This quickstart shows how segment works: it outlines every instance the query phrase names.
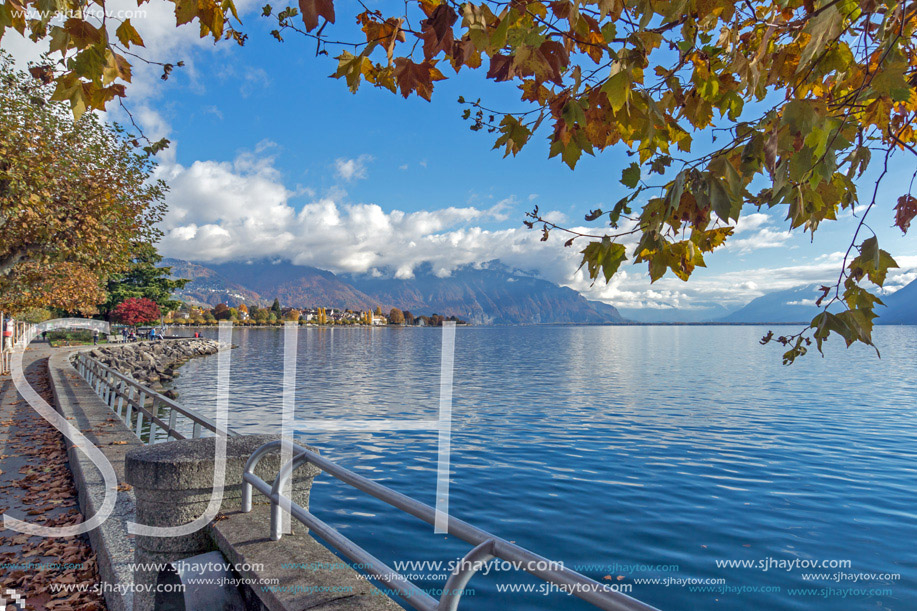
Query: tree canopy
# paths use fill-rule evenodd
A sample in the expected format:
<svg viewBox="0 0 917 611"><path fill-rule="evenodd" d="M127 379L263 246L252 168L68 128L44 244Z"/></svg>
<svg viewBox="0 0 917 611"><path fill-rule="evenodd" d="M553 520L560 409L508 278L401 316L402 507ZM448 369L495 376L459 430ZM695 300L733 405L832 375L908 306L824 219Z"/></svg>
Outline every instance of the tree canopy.
<svg viewBox="0 0 917 611"><path fill-rule="evenodd" d="M143 297L153 301L165 312L176 311L182 303L172 298L174 291L182 288L191 280L183 279L171 279L171 267L159 267L162 257L151 243L139 242L133 245L127 270L110 277L106 285L107 301L99 307L102 314L107 314L118 304L132 297Z"/></svg>
<svg viewBox="0 0 917 611"><path fill-rule="evenodd" d="M398 308L393 307L390 311L389 316L389 322L396 325L401 324L405 324L406 320L406 317L404 312Z"/></svg>
<svg viewBox="0 0 917 611"><path fill-rule="evenodd" d="M745 207L783 210L790 228L813 232L848 209L860 218L835 284L822 287L823 312L798 334L776 338L787 346L786 363L833 334L870 344L879 288L895 262L866 224L893 155L917 153L914 119L917 108L916 6L900 0L580 0L488 2L417 0L359 12L340 20L333 0L299 0L297 6L263 7L263 16L275 20L274 38L302 35L315 44L315 54L336 57L335 75L355 93L363 84L431 101L436 83L464 69L482 71L488 79L517 88L519 101L517 108L496 109L479 100L462 100L471 129L494 134L494 147L516 156L538 131L547 138L550 154L573 168L580 158L617 145L634 158L620 177L627 194L611 207L589 211L585 220L605 224L595 231L579 232L557 226L534 209L525 223L541 231L546 241L555 230L564 233L568 247L582 241L582 264L592 279L609 281L627 260L646 265L652 282L669 273L686 281L706 255L728 242ZM119 81L131 80L127 51L143 44L141 34L125 20L110 37L105 28L71 17L62 27L9 12L20 0L7 0L0 26L48 39L67 61L35 68L36 77L57 80L56 99L69 99L77 116L86 107L100 108L125 92ZM177 25L198 20L201 35L245 41L232 21L236 11L231 0L194 2L175 0ZM905 233L917 212L911 176L902 181L897 206L887 217ZM861 199L856 181L872 166L878 178ZM355 16L359 31L341 25ZM837 314L826 309L836 303L844 307ZM164 78L174 66L164 64Z"/></svg>
<svg viewBox="0 0 917 611"><path fill-rule="evenodd" d="M120 323L132 326L147 323L155 322L159 320L161 313L159 306L153 301L149 299L132 297L118 304L111 313L112 319Z"/></svg>
<svg viewBox="0 0 917 611"><path fill-rule="evenodd" d="M75 121L61 102L49 102L50 88L13 68L10 56L4 52L0 56L0 250L0 309L15 311L52 307L67 311L94 312L96 304L105 301L104 284L109 275L123 270L130 258L132 244L137 240L153 240L157 235L152 225L162 217L164 184L150 180L152 163L132 147L118 130L104 124L90 113Z"/></svg>

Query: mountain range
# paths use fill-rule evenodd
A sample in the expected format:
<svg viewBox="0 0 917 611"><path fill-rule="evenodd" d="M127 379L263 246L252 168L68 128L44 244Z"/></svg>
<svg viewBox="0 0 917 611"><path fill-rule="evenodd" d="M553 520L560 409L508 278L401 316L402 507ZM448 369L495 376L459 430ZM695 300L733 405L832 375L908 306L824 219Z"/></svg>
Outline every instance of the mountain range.
<svg viewBox="0 0 917 611"><path fill-rule="evenodd" d="M496 261L478 266L467 266L456 269L447 277L437 276L429 265L419 267L412 278L404 279L377 277L369 275L338 275L325 270L283 262L258 261L254 262L198 263L165 258L160 265L172 267L172 276L192 280L177 296L189 302L213 306L219 303L269 305L276 297L284 305L298 308L320 306L360 310L373 309L379 305L385 312L394 307L420 315L438 314L455 316L476 324L590 323L603 324L626 322L614 307L600 302L589 301L577 292L519 270L512 269Z"/></svg>
<svg viewBox="0 0 917 611"><path fill-rule="evenodd" d="M822 310L814 304L816 300L821 294L818 284L811 284L766 294L753 300L738 310L726 316L716 319L712 322L729 323L808 323ZM917 324L917 279L892 294L882 297L885 307L877 306L878 324ZM841 305L829 309L833 312L843 309Z"/></svg>
<svg viewBox="0 0 917 611"><path fill-rule="evenodd" d="M820 311L814 303L819 293L817 284L805 285L766 294L731 312L721 305L710 303L695 312L672 309L625 310L626 319L612 306L587 299L577 292L495 261L480 265L460 267L445 277L437 276L429 265L420 266L411 278L403 279L363 274L337 274L321 269L284 262L257 261L253 262L197 263L175 259L164 259L162 265L172 266L172 276L192 280L177 296L184 300L203 305L229 304L268 305L277 297L283 305L300 308L319 306L364 310L381 306L385 312L394 307L420 315L440 314L453 315L476 324L516 324L561 323L610 324L631 322L707 322L733 324L766 323L807 323ZM878 308L879 324L917 324L917 280L883 298L887 306Z"/></svg>
<svg viewBox="0 0 917 611"><path fill-rule="evenodd" d="M880 315L879 322L885 324L917 324L917 280L910 283L889 296L882 298L886 305L886 309Z"/></svg>
<svg viewBox="0 0 917 611"><path fill-rule="evenodd" d="M714 319L713 322L730 323L786 323L809 322L819 313L820 309L814 304L820 293L817 284L811 284L766 294L753 300L741 308L727 315Z"/></svg>

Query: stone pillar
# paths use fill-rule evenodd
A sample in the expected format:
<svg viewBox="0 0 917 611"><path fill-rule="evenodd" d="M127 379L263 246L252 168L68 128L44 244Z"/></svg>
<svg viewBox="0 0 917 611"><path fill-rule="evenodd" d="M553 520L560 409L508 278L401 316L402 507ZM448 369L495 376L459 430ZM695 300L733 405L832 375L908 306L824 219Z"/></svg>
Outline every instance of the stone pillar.
<svg viewBox="0 0 917 611"><path fill-rule="evenodd" d="M136 500L136 521L141 524L160 527L179 526L188 523L204 514L212 493L215 446L215 436L170 442L141 447L128 452L125 459L125 480L133 487ZM135 563L166 563L215 550L209 526L192 534L180 537L136 536ZM241 486L244 467L251 454L264 444L281 438L277 435L250 435L229 438L227 442L225 487L220 512L238 511L241 506ZM294 474L292 498L298 504L307 508L312 481L319 470L311 465L304 465ZM263 481L272 482L280 467L280 451L270 453L261 460L255 472ZM134 597L134 611L152 611L154 596L137 588ZM135 585L155 584L158 571L136 571L134 578ZM270 503L257 489L252 496L255 504ZM294 531L306 530L304 526L292 519ZM266 539L270 533L270 525L266 522L264 526Z"/></svg>

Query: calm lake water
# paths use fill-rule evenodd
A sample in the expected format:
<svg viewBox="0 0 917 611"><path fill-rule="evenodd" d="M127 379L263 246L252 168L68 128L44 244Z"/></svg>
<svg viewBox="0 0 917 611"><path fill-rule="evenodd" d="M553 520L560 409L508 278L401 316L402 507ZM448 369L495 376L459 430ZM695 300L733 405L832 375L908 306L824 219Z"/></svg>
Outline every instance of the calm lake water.
<svg viewBox="0 0 917 611"><path fill-rule="evenodd" d="M834 338L827 360L812 354L791 367L781 365L779 348L757 344L764 327L470 327L456 329L450 513L606 583L633 584L631 595L665 610L917 609L917 388L917 327L884 327L875 333L883 358L863 346L844 350ZM437 418L441 330L405 328L299 330L297 418ZM455 560L470 549L465 543L433 533L431 527L325 476L314 485L311 510L391 565L396 560ZM300 433L301 439L347 467L427 503L435 504L436 432ZM231 403L233 426L244 432L280 432L283 331L242 329L233 334ZM589 609L577 599L560 593L515 595L497 592L499 583L540 583L524 575L497 571L473 577L466 608L484 611L523 609ZM183 404L213 414L216 358L210 357L187 363L175 385ZM417 582L424 588L443 587L435 576ZM731 561L749 561L754 567L723 566ZM828 563L828 568L803 568L806 562ZM725 579L716 585L683 581Z"/></svg>

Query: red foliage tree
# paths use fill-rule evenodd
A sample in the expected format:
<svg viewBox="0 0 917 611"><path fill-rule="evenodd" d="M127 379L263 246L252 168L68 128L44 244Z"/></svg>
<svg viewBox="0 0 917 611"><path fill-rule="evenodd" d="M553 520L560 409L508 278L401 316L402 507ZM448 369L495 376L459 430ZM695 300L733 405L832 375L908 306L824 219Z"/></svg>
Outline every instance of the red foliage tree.
<svg viewBox="0 0 917 611"><path fill-rule="evenodd" d="M152 300L145 298L129 298L115 307L111 314L112 318L117 322L128 325L135 325L157 321L161 315L159 306Z"/></svg>

